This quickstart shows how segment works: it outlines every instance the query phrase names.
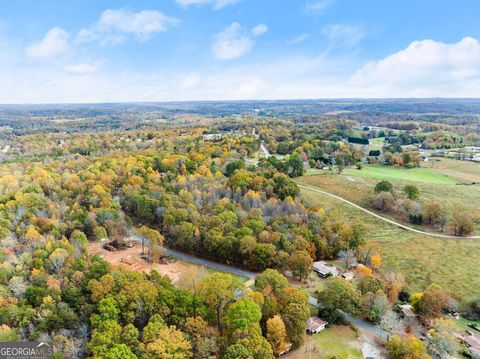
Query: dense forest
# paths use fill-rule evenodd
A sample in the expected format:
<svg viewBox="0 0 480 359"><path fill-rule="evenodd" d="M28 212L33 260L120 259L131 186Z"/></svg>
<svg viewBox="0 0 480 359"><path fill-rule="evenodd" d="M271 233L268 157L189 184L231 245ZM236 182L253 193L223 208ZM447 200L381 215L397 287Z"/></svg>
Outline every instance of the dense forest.
<svg viewBox="0 0 480 359"><path fill-rule="evenodd" d="M362 155L358 148L341 140L353 134L354 121L306 117L301 122L248 116L233 120L181 116L174 121L149 114L133 124L128 113L109 117L103 112L96 113L91 126L88 118L68 119L63 110L58 113L41 113L43 120L31 127L21 120L2 119L2 146L0 173L0 341L25 340L52 340L59 358L249 358L260 359L271 358L302 344L306 321L310 315L306 292L292 287L282 273L288 272L300 280L309 276L313 261L346 256L347 260L356 256L364 265L362 294L368 299L360 301L360 292L333 281L319 299L325 306L323 315L333 322L341 320L338 309L354 313L366 313L373 322L379 322L378 304L380 300L385 313L398 298L405 284L402 275L390 269L381 270L381 254L365 242L363 224L331 216L321 208L305 203L293 178L303 175L306 165L319 168L332 163L338 168L358 163ZM148 261L160 260L163 245L261 273L253 289L245 290L238 278L217 272L205 278L194 291L180 290L155 271L145 274L111 266L99 256L87 253L87 243L105 239L120 242L139 237L149 248ZM341 308L334 297L343 290L347 291L341 297L351 299ZM259 156L263 145L276 156Z"/></svg>

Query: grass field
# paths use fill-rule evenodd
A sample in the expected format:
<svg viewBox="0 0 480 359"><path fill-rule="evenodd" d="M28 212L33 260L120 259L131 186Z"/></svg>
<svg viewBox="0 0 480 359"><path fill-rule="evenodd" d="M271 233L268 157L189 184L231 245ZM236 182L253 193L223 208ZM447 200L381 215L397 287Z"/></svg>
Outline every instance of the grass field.
<svg viewBox="0 0 480 359"><path fill-rule="evenodd" d="M369 207L374 196L374 187L379 181L384 179L389 180L400 193L406 184L415 184L420 190L420 202L425 203L435 201L443 204L449 214L464 208L477 218L477 234L480 234L480 176L480 165L470 162L451 160L436 163L434 169L424 168L406 169L382 166L365 166L363 170L347 169L341 174L332 174L328 171L317 170L299 178L298 182L316 187L335 194L365 207ZM475 178L478 184L474 185L457 184L465 182L468 177L471 183ZM456 174L458 181L451 176L446 176L445 173Z"/></svg>
<svg viewBox="0 0 480 359"><path fill-rule="evenodd" d="M361 171L353 168L348 168L344 170L344 175L350 175L366 177L373 179L380 180L397 181L402 180L440 184L453 185L457 183L457 180L444 174L440 173L429 168L418 168L406 169L392 166L372 165L366 165Z"/></svg>
<svg viewBox="0 0 480 359"><path fill-rule="evenodd" d="M297 350L285 356L286 359L301 359L306 358L329 359L335 356L344 359L361 359L363 357L357 335L349 326L335 326L334 327L326 329L320 333L312 336L305 335L305 342L303 346Z"/></svg>
<svg viewBox="0 0 480 359"><path fill-rule="evenodd" d="M477 163L469 161L462 161L446 158L433 158L428 162L422 162L422 168L429 168L434 171L438 173L446 175L459 180L463 182L480 182L480 163Z"/></svg>
<svg viewBox="0 0 480 359"><path fill-rule="evenodd" d="M478 274L480 253L480 241L470 240L441 239L421 235L406 231L375 218L339 200L310 191L301 189L306 201L317 204L334 216L353 220L357 219L363 222L367 228L366 240L378 243L383 257L383 267L391 266L397 268L405 275L408 288L412 291L420 291L432 283L437 283L449 291L454 296L458 298L466 298L476 295L480 295L480 278Z"/></svg>

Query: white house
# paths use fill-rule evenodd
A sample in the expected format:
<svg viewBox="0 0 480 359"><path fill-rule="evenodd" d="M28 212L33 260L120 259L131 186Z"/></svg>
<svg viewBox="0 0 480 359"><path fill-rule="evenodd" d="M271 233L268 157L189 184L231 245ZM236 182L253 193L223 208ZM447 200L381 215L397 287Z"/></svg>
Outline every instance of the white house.
<svg viewBox="0 0 480 359"><path fill-rule="evenodd" d="M324 278L331 276L338 276L338 271L336 267L327 265L327 263L323 261L318 261L313 263L313 270L319 275Z"/></svg>
<svg viewBox="0 0 480 359"><path fill-rule="evenodd" d="M307 326L306 330L308 334L312 335L313 334L318 333L325 329L325 327L329 323L325 321L316 316L313 316L309 318L307 322Z"/></svg>

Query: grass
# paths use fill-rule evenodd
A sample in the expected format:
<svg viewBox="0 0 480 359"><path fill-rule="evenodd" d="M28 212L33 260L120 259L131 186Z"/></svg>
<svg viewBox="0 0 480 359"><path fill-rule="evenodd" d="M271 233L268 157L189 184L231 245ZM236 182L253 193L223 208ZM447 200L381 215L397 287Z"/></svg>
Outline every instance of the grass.
<svg viewBox="0 0 480 359"><path fill-rule="evenodd" d="M437 202L442 203L449 215L460 209L468 210L477 220L477 233L480 233L480 193L480 164L477 169L476 163L466 163L462 161L451 160L434 169L421 168L407 169L379 166L365 166L363 170L347 169L341 175L327 173L307 175L299 178L298 182L323 189L368 208L374 196L374 188L380 179L378 174L384 171L383 179L387 179L393 184L396 191L401 192L406 184L415 184L420 190L420 203ZM460 182L435 171L446 171L461 177L478 178L478 185L468 185L454 184ZM460 166L460 170L456 170L456 166ZM425 181L430 178L430 182Z"/></svg>
<svg viewBox="0 0 480 359"><path fill-rule="evenodd" d="M333 326L332 328L328 328L319 333L312 336L305 335L305 342L303 346L297 350L284 357L287 359L294 359L309 358L311 353L311 358L328 359L334 357L349 359L363 358L362 352L360 346L357 335L349 326Z"/></svg>
<svg viewBox="0 0 480 359"><path fill-rule="evenodd" d="M428 168L434 171L441 174L447 175L453 178L455 178L463 182L480 182L480 163L477 163L469 161L462 161L446 158L431 158L429 162L423 162L421 167Z"/></svg>
<svg viewBox="0 0 480 359"><path fill-rule="evenodd" d="M385 142L385 137L375 137L377 138L373 138L369 139L369 143L372 144L382 143Z"/></svg>
<svg viewBox="0 0 480 359"><path fill-rule="evenodd" d="M366 177L378 180L382 180L395 181L402 180L441 184L453 185L457 183L457 180L446 175L427 168L417 168L407 169L393 166L373 165L365 165L363 169L361 170L350 168L344 170L345 175L349 175Z"/></svg>
<svg viewBox="0 0 480 359"><path fill-rule="evenodd" d="M461 332L465 332L470 331L476 334L480 335L480 332L468 326L468 324L475 324L480 327L480 321L472 321L466 318L462 317L461 316L458 320L450 318L452 317L447 317L447 319L451 319L456 326Z"/></svg>
<svg viewBox="0 0 480 359"><path fill-rule="evenodd" d="M306 201L317 205L325 209L331 216L353 220L357 219L364 223L367 229L366 239L378 244L383 258L383 268L390 267L396 268L405 275L408 289L412 291L422 291L432 283L437 283L450 292L456 298L467 298L476 295L480 295L480 276L477 275L480 255L480 241L470 240L443 239L426 236L406 231L367 214L339 200L310 191L302 189L302 193Z"/></svg>

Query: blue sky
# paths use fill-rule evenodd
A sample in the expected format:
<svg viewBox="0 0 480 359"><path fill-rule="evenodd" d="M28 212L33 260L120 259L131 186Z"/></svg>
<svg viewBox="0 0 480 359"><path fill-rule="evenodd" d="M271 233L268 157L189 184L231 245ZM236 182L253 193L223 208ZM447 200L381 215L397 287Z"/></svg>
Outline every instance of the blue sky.
<svg viewBox="0 0 480 359"><path fill-rule="evenodd" d="M0 103L110 102L128 101L214 100L360 97L479 97L480 81L480 22L480 2L472 0L451 1L447 0L397 1L359 0L219 0L55 1L17 1L2 2L0 17Z"/></svg>

